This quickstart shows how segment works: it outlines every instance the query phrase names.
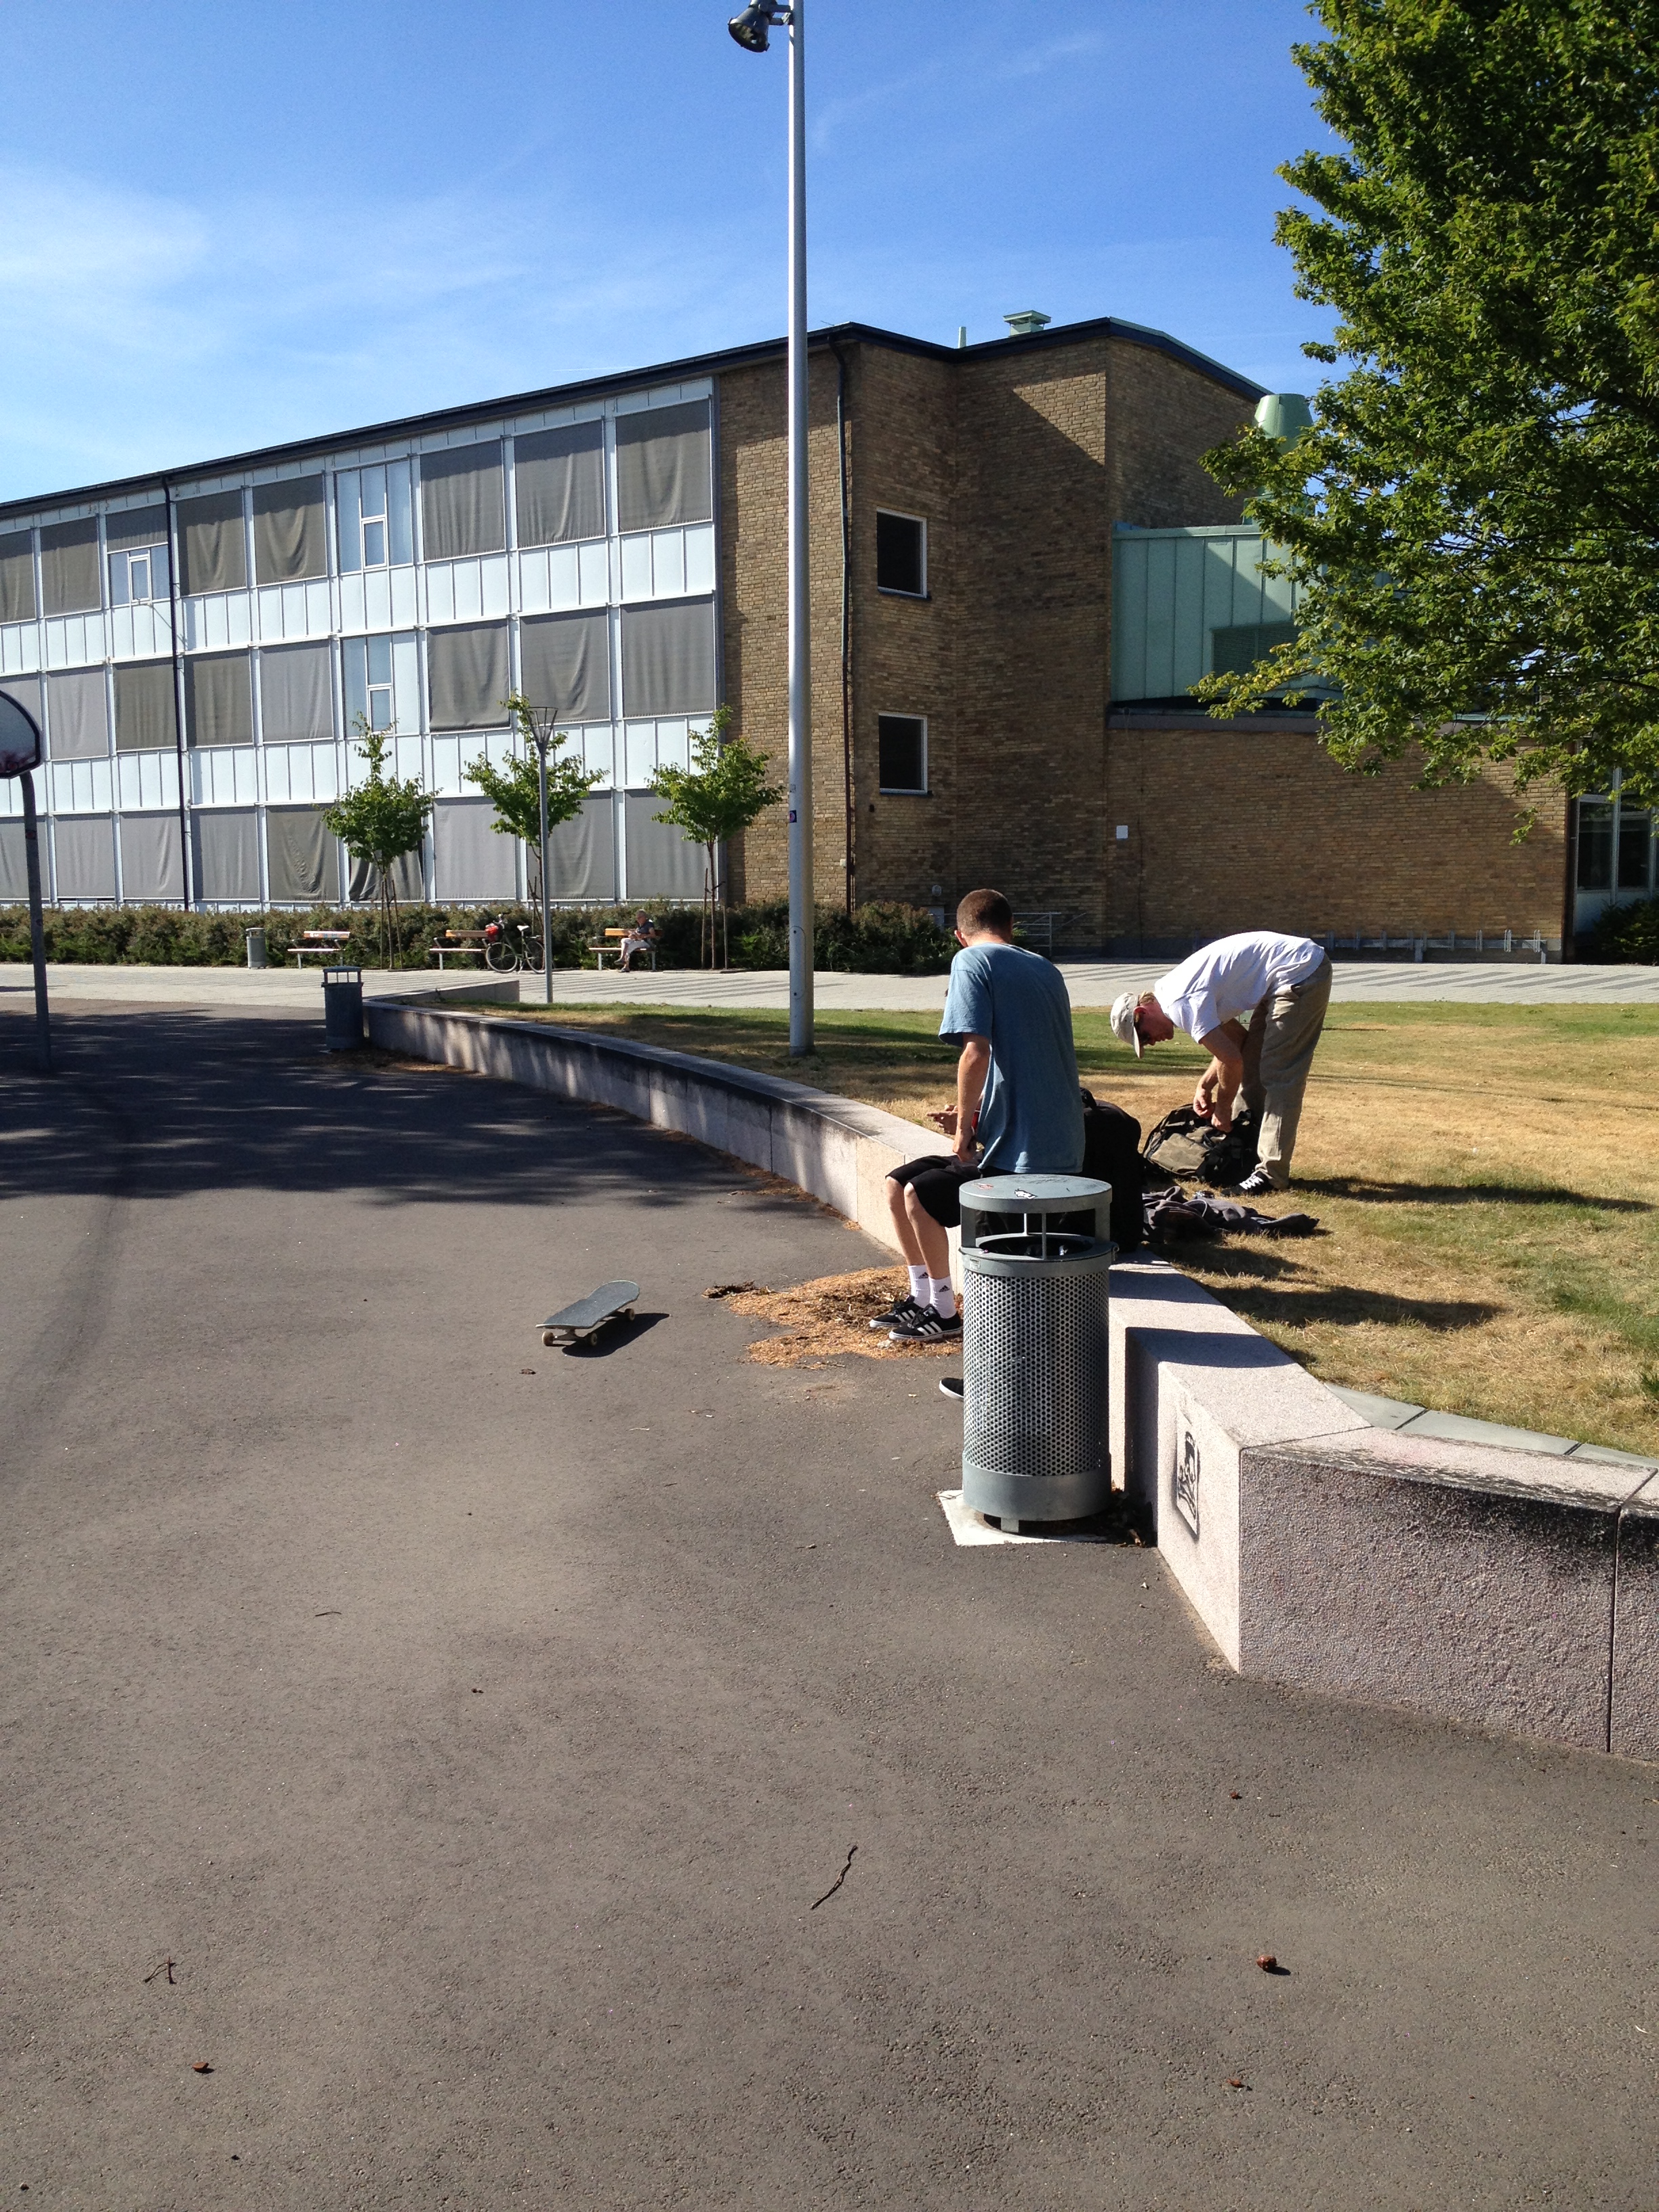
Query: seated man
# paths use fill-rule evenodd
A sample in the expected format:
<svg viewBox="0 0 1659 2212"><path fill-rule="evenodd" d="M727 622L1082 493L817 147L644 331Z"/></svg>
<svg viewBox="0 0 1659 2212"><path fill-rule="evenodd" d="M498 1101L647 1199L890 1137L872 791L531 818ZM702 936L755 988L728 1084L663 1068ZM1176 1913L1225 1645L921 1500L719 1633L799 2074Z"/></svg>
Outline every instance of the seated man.
<svg viewBox="0 0 1659 2212"><path fill-rule="evenodd" d="M1321 1034L1331 991L1332 965L1328 954L1313 939L1255 931L1229 936L1201 948L1161 978L1151 992L1121 994L1110 1009L1114 1034L1139 1055L1184 1029L1212 1054L1194 1096L1194 1110L1224 1133L1231 1128L1235 1095L1258 1117L1257 1165L1237 1188L1237 1196L1251 1197L1287 1188L1300 1112L1313 1054ZM1239 1018L1249 1015L1248 1032Z"/></svg>
<svg viewBox="0 0 1659 2212"><path fill-rule="evenodd" d="M624 972L630 972L635 957L641 954L650 951L658 942L659 933L658 925L645 912L639 912L621 944L618 966Z"/></svg>
<svg viewBox="0 0 1659 2212"><path fill-rule="evenodd" d="M897 1339L939 1340L960 1336L961 1328L950 1278L947 1230L960 1224L958 1194L963 1183L988 1174L1076 1171L1084 1153L1084 1125L1067 992L1060 971L1040 956L1013 945L1012 907L1000 892L983 889L966 895L957 908L955 933L961 949L953 961L939 1036L960 1046L957 1105L929 1117L956 1141L951 1154L923 1157L892 1171L888 1179L892 1221L910 1276L908 1292L872 1324Z"/></svg>

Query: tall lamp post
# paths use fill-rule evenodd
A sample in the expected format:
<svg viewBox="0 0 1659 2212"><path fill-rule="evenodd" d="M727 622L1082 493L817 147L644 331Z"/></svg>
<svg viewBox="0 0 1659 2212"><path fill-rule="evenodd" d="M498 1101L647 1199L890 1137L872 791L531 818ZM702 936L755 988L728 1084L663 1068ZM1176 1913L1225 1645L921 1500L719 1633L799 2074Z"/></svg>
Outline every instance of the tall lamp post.
<svg viewBox="0 0 1659 2212"><path fill-rule="evenodd" d="M766 52L772 27L788 27L789 164L787 526L790 1053L795 1057L813 1050L813 951L814 922L808 565L807 358L803 0L785 7L769 0L753 0L727 25L732 39L749 52Z"/></svg>

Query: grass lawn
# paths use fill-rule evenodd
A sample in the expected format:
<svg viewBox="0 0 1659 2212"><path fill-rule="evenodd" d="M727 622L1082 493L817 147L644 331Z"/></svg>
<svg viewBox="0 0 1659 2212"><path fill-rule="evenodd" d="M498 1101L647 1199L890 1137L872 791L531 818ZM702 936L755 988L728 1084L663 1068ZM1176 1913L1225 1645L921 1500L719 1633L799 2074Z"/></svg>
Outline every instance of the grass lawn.
<svg viewBox="0 0 1659 2212"><path fill-rule="evenodd" d="M1295 1164L1297 1203L1317 1215L1326 1233L1303 1243L1180 1247L1180 1264L1322 1378L1453 1412L1654 1454L1659 1439L1659 1007L1528 1007L1425 1003L1334 1006L1315 1062ZM544 1016L789 1076L915 1117L953 1098L955 1052L936 1042L934 1017L908 1013L820 1013L814 1056L791 1061L785 1012L580 1008ZM1083 1081L1134 1114L1146 1127L1189 1093L1203 1054L1181 1038L1138 1063L1111 1038L1104 1012L1079 1012L1074 1024Z"/></svg>

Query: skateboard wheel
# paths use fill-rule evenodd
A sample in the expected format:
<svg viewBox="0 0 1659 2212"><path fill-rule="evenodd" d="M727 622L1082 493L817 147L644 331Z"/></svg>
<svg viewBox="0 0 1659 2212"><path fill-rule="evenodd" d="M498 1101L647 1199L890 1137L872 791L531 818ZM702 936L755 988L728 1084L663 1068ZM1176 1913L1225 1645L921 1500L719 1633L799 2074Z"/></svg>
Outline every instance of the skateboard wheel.
<svg viewBox="0 0 1659 2212"><path fill-rule="evenodd" d="M544 1346L554 1346L559 1340L554 1332L545 1330L543 1334L543 1340Z"/></svg>

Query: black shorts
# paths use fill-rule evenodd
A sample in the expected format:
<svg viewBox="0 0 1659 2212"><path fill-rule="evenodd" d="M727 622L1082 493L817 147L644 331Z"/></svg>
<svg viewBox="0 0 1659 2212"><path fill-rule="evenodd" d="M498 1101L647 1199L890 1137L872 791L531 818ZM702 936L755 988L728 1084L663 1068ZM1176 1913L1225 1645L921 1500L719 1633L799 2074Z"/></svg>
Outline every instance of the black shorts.
<svg viewBox="0 0 1659 2212"><path fill-rule="evenodd" d="M887 1179L915 1190L920 1204L931 1218L945 1230L960 1226L959 1192L963 1185L979 1177L982 1170L975 1164L964 1164L953 1155L923 1157L890 1171Z"/></svg>

